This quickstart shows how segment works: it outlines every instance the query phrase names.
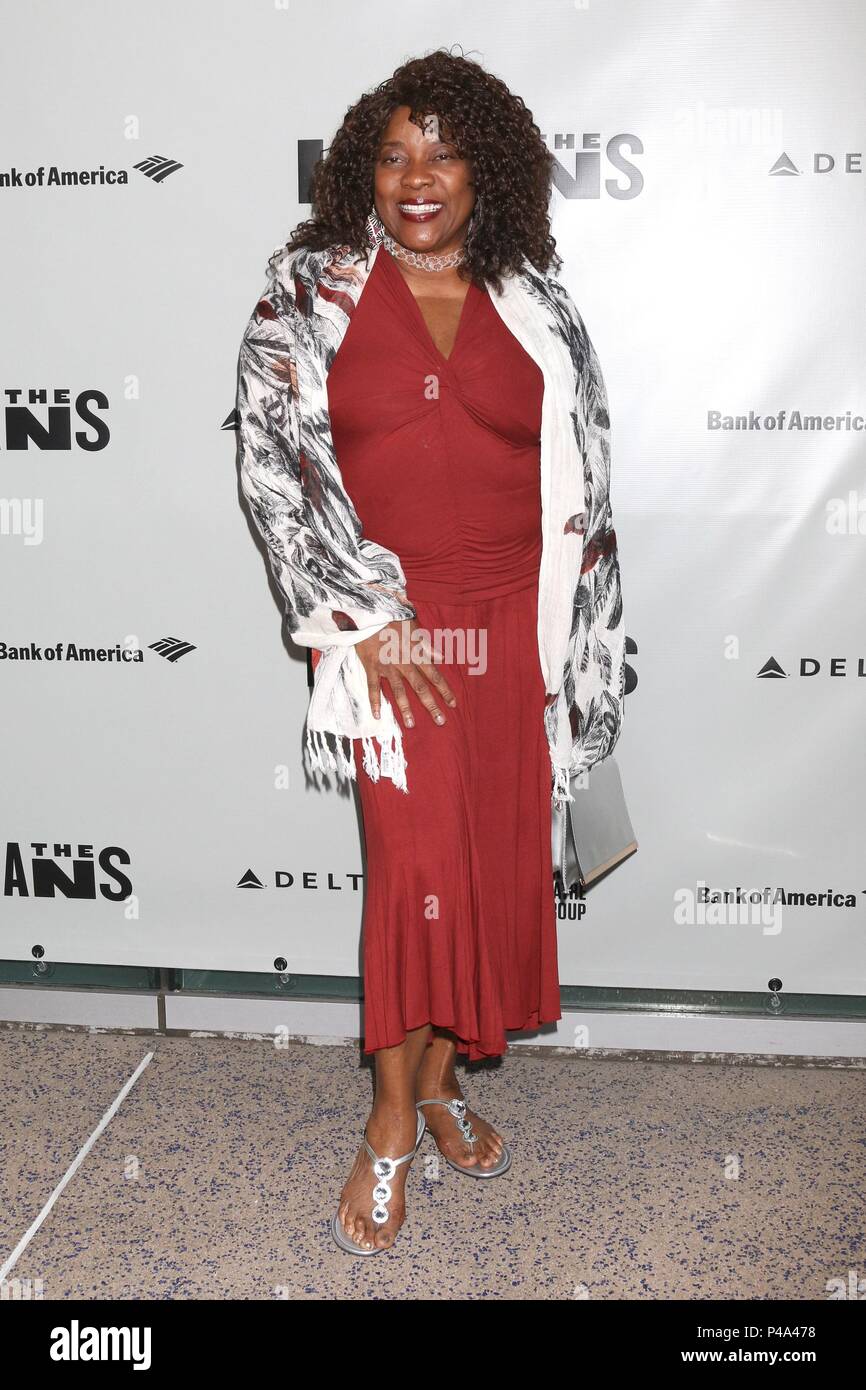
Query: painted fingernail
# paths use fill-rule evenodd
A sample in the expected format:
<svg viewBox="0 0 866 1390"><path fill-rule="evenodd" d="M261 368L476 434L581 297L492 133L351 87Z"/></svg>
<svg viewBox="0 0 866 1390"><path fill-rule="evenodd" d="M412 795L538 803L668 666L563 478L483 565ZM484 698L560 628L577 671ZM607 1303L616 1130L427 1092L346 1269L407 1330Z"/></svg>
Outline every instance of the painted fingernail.
<svg viewBox="0 0 866 1390"><path fill-rule="evenodd" d="M414 720L411 716L407 715L406 718L406 723L407 727L414 727Z"/></svg>

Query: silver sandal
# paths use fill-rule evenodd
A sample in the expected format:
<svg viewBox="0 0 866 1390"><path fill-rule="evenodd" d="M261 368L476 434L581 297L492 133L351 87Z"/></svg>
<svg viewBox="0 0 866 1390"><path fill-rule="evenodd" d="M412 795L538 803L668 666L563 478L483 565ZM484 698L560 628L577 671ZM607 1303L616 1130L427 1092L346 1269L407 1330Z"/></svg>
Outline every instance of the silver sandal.
<svg viewBox="0 0 866 1390"><path fill-rule="evenodd" d="M393 1193L388 1181L393 1177L397 1167L413 1158L423 1137L427 1125L420 1111L417 1115L416 1140L414 1149L398 1158L377 1155L367 1140L365 1127L363 1139L364 1146L373 1161L373 1171L376 1179L372 1194L373 1199L372 1220L378 1227L389 1220L388 1203ZM393 1246L378 1247L374 1244L369 1250L357 1245L346 1233L340 1219L338 1210L331 1219L331 1230L334 1240L340 1248L348 1253L363 1256L375 1255Z"/></svg>
<svg viewBox="0 0 866 1390"><path fill-rule="evenodd" d="M439 1099L416 1101L416 1108L424 1105L437 1104L445 1106L454 1118L465 1142L472 1148L479 1137L472 1131L471 1123L466 1117L466 1102L462 1099L445 1100ZM464 1166L444 1155L445 1161L457 1171L476 1178L491 1178L501 1175L511 1166L512 1155L507 1145L503 1144L502 1152L495 1165L485 1168L478 1164L471 1166Z"/></svg>

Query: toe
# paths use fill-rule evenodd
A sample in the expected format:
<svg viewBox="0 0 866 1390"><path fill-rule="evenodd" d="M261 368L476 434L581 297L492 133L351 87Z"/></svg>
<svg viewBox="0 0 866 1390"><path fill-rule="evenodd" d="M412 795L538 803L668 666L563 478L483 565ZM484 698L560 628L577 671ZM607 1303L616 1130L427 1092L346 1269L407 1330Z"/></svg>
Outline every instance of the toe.
<svg viewBox="0 0 866 1390"><path fill-rule="evenodd" d="M364 1222L362 1217L356 1212L351 1212L347 1221L347 1227L352 1240L359 1241L363 1233Z"/></svg>

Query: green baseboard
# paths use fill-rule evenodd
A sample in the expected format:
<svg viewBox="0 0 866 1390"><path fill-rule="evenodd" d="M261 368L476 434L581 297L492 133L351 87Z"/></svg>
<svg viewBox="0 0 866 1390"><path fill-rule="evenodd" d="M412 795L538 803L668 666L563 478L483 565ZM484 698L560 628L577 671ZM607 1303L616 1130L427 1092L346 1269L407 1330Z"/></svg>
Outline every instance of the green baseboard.
<svg viewBox="0 0 866 1390"><path fill-rule="evenodd" d="M71 963L0 960L0 985L30 985L37 988L91 989L298 999L322 1001L360 1002L364 996L360 977L266 972L259 973ZM857 995L788 994L782 993L652 989L561 985L561 1007L568 1010L745 1017L771 1016L798 1019L866 1020L866 997Z"/></svg>

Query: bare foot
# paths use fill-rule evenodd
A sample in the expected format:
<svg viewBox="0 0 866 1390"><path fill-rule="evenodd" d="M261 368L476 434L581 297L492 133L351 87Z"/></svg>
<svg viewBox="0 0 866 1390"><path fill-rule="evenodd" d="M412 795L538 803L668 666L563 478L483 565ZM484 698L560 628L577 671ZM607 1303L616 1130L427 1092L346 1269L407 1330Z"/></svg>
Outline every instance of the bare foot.
<svg viewBox="0 0 866 1390"><path fill-rule="evenodd" d="M386 1248L392 1244L405 1218L404 1188L411 1161L401 1164L383 1181L392 1190L390 1198L384 1196L384 1188L378 1188L379 1196L384 1197L380 1208L388 1212L388 1219L380 1224L373 1220L372 1213L380 1201L373 1194L380 1181L374 1171L374 1162L362 1143L349 1177L341 1193L338 1215L345 1232L356 1244L365 1249ZM369 1144L380 1157L396 1158L412 1151L415 1144L417 1129L417 1112L413 1109L377 1113L375 1105L367 1124L366 1137Z"/></svg>
<svg viewBox="0 0 866 1390"><path fill-rule="evenodd" d="M442 1105L424 1105L421 1111L441 1153L460 1166L488 1168L494 1166L502 1153L504 1140L495 1129L472 1110L465 1108L465 1119L471 1123L471 1132L477 1137L474 1143L467 1142L458 1123L458 1116ZM419 1078L417 1100L434 1098L447 1101L464 1101L458 1084L425 1088Z"/></svg>

